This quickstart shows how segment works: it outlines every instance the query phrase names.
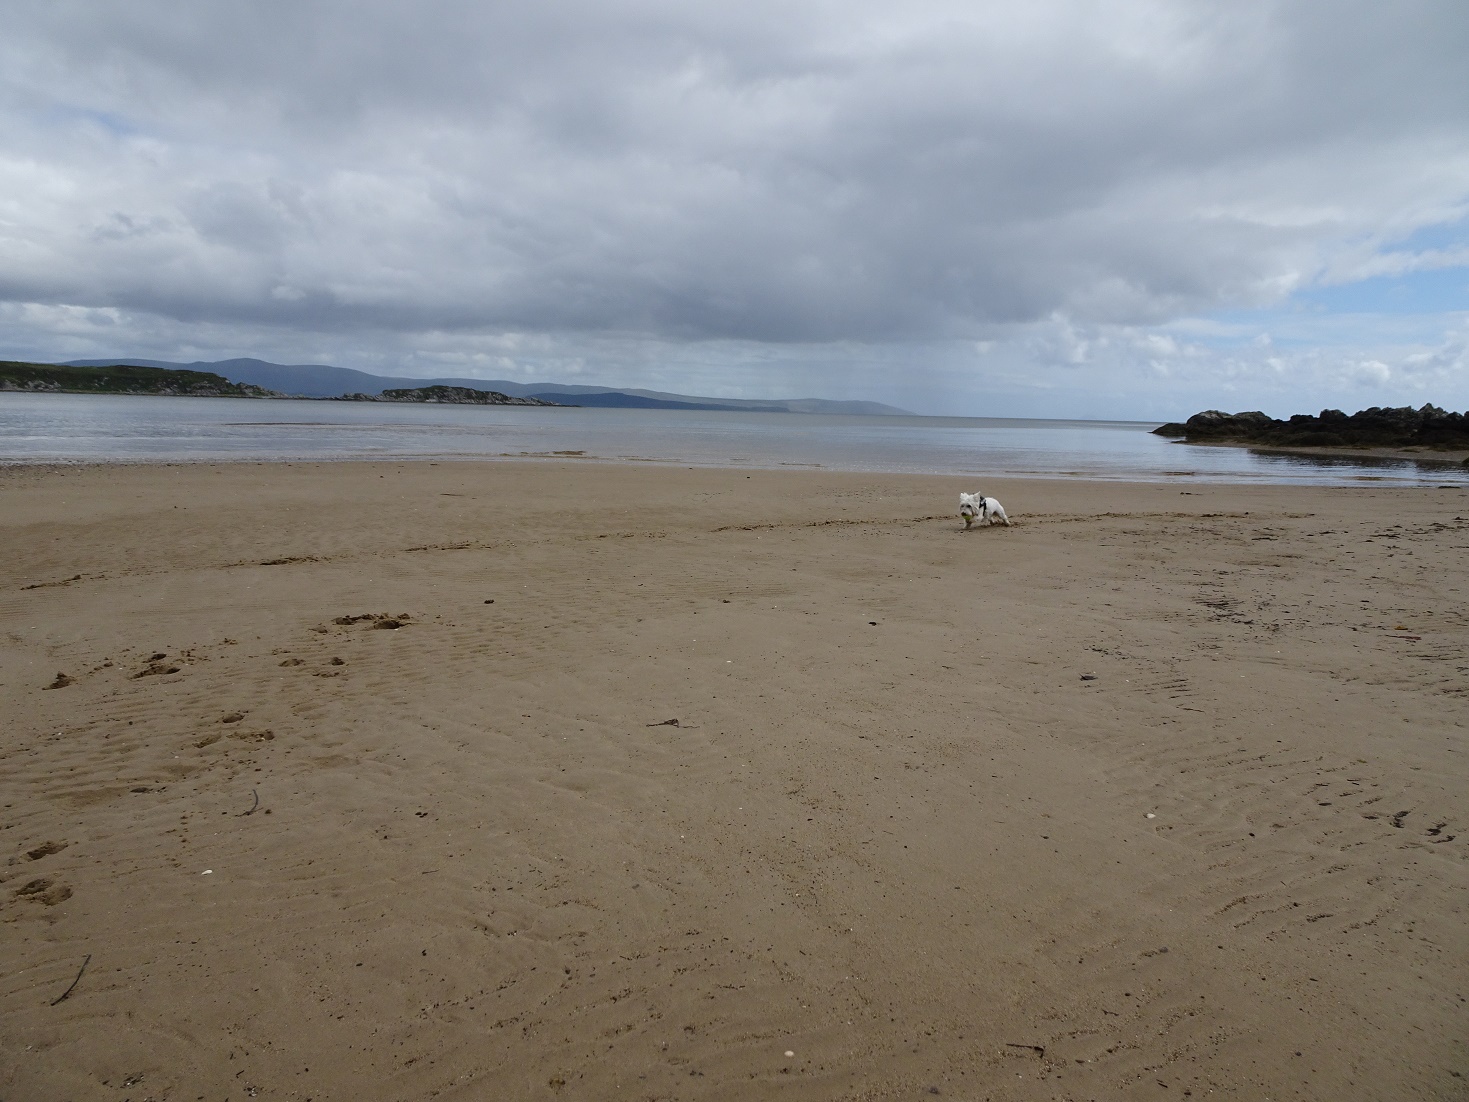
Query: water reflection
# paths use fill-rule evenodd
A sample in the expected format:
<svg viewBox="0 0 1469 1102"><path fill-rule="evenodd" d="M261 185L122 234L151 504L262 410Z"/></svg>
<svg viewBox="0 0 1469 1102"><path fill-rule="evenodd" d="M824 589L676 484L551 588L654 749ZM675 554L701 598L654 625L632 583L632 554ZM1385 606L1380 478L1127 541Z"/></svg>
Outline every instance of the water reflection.
<svg viewBox="0 0 1469 1102"><path fill-rule="evenodd" d="M0 463L336 460L340 459L580 457L607 461L884 472L965 474L978 480L1001 475L1136 481L1353 484L1371 480L1410 484L1469 484L1469 469L1448 464L1372 457L1314 456L1178 443L1150 434L1155 423L961 418L868 417L663 410L388 405L329 402L0 393Z"/></svg>
<svg viewBox="0 0 1469 1102"><path fill-rule="evenodd" d="M1441 476L1463 479L1467 476L1463 464L1449 459L1437 459L1427 456L1420 458L1310 454L1274 451L1263 449L1248 449L1263 464L1278 464L1285 470L1293 467L1351 473L1362 479L1382 478L1389 475L1406 476L1417 479L1444 480Z"/></svg>

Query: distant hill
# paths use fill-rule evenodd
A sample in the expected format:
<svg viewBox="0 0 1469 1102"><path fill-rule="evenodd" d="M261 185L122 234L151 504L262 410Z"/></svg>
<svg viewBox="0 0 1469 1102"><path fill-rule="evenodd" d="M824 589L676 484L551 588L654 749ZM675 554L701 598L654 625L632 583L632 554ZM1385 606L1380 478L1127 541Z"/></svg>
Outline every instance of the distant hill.
<svg viewBox="0 0 1469 1102"><path fill-rule="evenodd" d="M560 404L599 408L646 408L700 410L727 410L736 408L745 412L793 412L782 405L771 403L761 403L737 407L712 404L695 399L679 400L657 397L630 391L595 391L584 393L545 390L529 396L556 402Z"/></svg>
<svg viewBox="0 0 1469 1102"><path fill-rule="evenodd" d="M62 365L7 361L0 361L0 391L21 391L37 393L79 393L254 398L281 397L256 385L233 382L217 373L181 368L163 368L147 365L93 367L82 365Z"/></svg>
<svg viewBox="0 0 1469 1102"><path fill-rule="evenodd" d="M499 392L513 397L534 398L563 404L612 408L646 408L871 415L907 415L909 411L876 402L811 399L783 399L751 400L711 398L645 390L556 383L520 383L506 380L382 377L347 368L324 365L282 365L250 358L188 363L132 358L69 360L68 366L98 367L125 364L170 369L214 372L232 381L300 397L338 397L354 393L379 394L388 389L416 389L431 386L446 386Z"/></svg>

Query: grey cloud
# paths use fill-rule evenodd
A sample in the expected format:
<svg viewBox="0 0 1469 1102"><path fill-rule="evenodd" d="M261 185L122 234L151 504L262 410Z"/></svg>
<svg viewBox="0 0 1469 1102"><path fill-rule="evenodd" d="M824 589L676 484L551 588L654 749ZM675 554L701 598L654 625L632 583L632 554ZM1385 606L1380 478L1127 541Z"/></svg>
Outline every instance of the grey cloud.
<svg viewBox="0 0 1469 1102"><path fill-rule="evenodd" d="M1118 5L925 3L899 13L890 4L484 3L439 0L413 5L332 1L185 4L24 4L0 50L10 156L0 155L0 196L14 214L0 226L0 290L9 301L125 308L177 319L331 332L351 330L637 334L671 341L880 342L983 337L1062 314L1082 324L1149 324L1195 311L1268 302L1323 270L1335 253L1409 207L1450 211L1469 194L1464 164L1433 153L1469 136L1469 22L1454 2L1193 5L1144 0Z"/></svg>

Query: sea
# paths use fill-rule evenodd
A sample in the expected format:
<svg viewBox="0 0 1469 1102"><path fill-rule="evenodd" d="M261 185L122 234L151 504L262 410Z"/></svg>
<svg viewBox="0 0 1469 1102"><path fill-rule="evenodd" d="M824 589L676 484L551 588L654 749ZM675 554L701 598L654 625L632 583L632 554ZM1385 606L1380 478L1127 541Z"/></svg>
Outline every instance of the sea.
<svg viewBox="0 0 1469 1102"><path fill-rule="evenodd" d="M0 465L381 460L574 460L729 468L788 469L1190 483L1469 485L1469 466L1361 457L1306 457L1174 442L1150 433L1159 422L896 416L865 416L665 410L385 404L309 400L31 394L0 391Z"/></svg>

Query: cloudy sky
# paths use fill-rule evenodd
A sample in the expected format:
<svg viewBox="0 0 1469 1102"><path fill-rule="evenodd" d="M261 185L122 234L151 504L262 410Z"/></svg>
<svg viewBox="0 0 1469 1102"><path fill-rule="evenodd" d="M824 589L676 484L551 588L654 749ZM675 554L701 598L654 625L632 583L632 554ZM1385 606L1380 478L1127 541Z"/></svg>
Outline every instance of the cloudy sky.
<svg viewBox="0 0 1469 1102"><path fill-rule="evenodd" d="M1175 419L1207 407L1291 412L1427 403L1469 409L1469 9L1462 0L1006 0L745 0L416 0L9 0L0 45L0 358L51 360L116 355L190 361L250 355L279 362L339 364L384 374L599 383L722 396L868 398L928 413Z"/></svg>

